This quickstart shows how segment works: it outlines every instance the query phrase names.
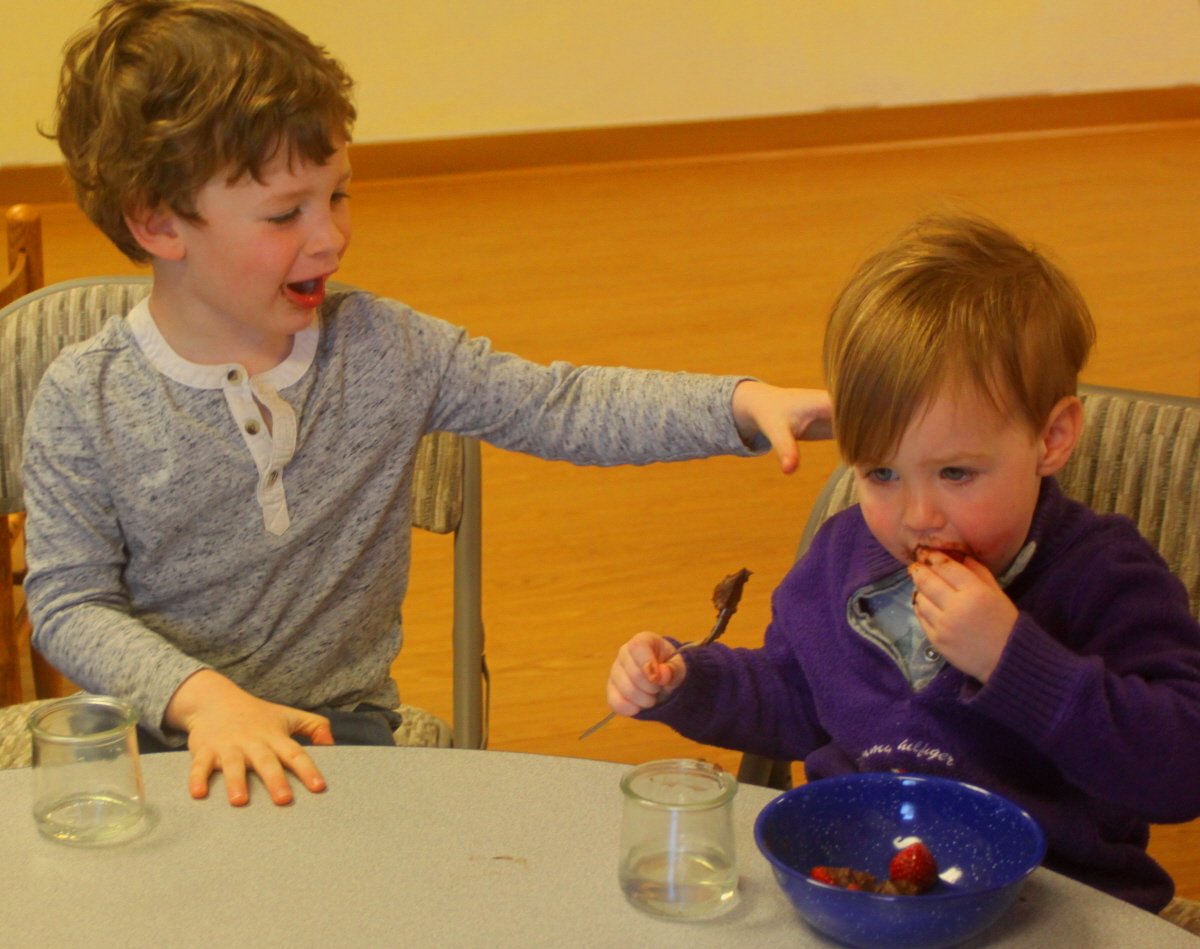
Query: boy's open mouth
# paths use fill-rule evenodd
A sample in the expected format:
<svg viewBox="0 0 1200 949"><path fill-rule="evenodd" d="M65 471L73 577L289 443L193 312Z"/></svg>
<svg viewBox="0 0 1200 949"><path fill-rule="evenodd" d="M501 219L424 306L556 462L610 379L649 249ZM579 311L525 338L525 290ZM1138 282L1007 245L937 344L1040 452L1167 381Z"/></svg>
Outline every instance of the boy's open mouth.
<svg viewBox="0 0 1200 949"><path fill-rule="evenodd" d="M325 277L319 277L291 283L285 285L284 292L289 301L298 306L305 309L311 309L317 307L323 302L325 295Z"/></svg>

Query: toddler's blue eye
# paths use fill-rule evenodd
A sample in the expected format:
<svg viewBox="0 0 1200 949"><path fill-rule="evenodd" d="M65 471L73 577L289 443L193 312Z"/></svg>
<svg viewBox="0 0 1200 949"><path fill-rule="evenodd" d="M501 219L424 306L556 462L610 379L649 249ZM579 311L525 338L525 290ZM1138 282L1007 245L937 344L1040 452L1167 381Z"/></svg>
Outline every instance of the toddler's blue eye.
<svg viewBox="0 0 1200 949"><path fill-rule="evenodd" d="M870 470L867 475L867 478L878 483L887 483L896 480L898 476L894 470L886 467L881 467Z"/></svg>
<svg viewBox="0 0 1200 949"><path fill-rule="evenodd" d="M268 218L270 223L282 225L290 222L298 217L301 209L297 207L283 214Z"/></svg>
<svg viewBox="0 0 1200 949"><path fill-rule="evenodd" d="M947 480L956 483L964 482L970 480L973 474L970 470L959 467L948 467L942 469L941 476Z"/></svg>

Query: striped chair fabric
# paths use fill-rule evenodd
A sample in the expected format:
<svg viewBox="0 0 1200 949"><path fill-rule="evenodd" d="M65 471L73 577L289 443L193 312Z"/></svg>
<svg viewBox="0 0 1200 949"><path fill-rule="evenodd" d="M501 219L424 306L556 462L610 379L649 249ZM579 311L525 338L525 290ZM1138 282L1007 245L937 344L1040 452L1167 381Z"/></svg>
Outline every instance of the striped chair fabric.
<svg viewBox="0 0 1200 949"><path fill-rule="evenodd" d="M150 279L141 277L74 280L45 288L16 301L0 311L0 426L0 513L13 513L23 510L23 492L20 480L24 420L44 371L64 347L93 336L109 315L126 313L150 292Z"/></svg>

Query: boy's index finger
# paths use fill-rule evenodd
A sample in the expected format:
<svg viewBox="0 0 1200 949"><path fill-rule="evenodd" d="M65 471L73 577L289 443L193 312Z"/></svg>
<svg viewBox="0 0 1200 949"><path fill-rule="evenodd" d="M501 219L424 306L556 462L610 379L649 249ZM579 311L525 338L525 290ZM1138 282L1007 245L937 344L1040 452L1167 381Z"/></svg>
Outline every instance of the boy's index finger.
<svg viewBox="0 0 1200 949"><path fill-rule="evenodd" d="M298 743L292 742L294 748L282 750L279 757L283 764L299 778L310 791L317 793L326 790L326 784L322 775L310 755Z"/></svg>
<svg viewBox="0 0 1200 949"><path fill-rule="evenodd" d="M799 466L799 449L796 436L790 425L785 422L769 423L762 425L762 434L768 440L776 454L782 471L786 474L792 474Z"/></svg>

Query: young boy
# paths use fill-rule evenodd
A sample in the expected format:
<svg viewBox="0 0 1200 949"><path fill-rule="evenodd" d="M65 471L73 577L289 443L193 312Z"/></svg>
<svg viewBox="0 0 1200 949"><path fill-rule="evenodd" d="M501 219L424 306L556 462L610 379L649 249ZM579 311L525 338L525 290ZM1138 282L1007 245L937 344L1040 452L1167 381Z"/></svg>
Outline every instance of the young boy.
<svg viewBox="0 0 1200 949"><path fill-rule="evenodd" d="M337 62L273 14L235 0L112 0L65 50L57 133L81 206L131 259L150 262L155 277L149 301L108 320L93 340L68 348L46 373L28 418L24 475L29 513L27 594L38 648L80 686L131 700L151 737L194 753L189 789L201 798L213 770L222 770L232 804L247 801L246 770L257 771L277 804L291 800L285 767L315 791L325 786L312 760L292 735L327 744L335 739L327 716L311 711L388 713L400 702L388 670L401 645L400 609L409 565L411 468L419 439L426 431L450 430L544 457L590 464L639 463L741 453L775 442L786 471L795 466L795 437L829 412L823 392L778 389L743 379L536 365L491 350L488 341L365 292L326 293L350 238L347 143L354 118L350 80Z"/></svg>
<svg viewBox="0 0 1200 949"><path fill-rule="evenodd" d="M1145 852L1150 822L1185 822L1200 813L1200 628L1190 614L1185 590L1126 517L1098 515L1062 494L1053 475L1066 463L1081 433L1082 413L1075 384L1095 334L1086 306L1066 276L993 224L958 218L923 222L860 268L834 307L827 329L825 363L840 451L854 471L860 504L830 518L773 596L773 620L760 650L732 649L720 644L676 655L674 643L644 632L621 648L608 684L609 704L619 713L665 722L697 741L783 759L803 759L808 780L846 773L893 770L948 776L994 790L1022 805L1041 823L1050 843L1045 865L1155 912L1172 897L1172 880Z"/></svg>

